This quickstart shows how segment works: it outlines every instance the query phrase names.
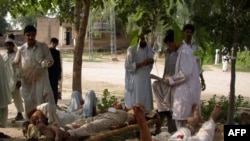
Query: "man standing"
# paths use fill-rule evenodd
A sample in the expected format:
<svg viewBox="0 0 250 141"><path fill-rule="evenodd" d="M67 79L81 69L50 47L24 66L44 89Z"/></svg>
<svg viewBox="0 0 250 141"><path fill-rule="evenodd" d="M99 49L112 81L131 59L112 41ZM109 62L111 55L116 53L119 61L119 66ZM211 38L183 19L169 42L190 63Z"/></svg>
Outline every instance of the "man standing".
<svg viewBox="0 0 250 141"><path fill-rule="evenodd" d="M192 107L193 103L198 105L200 100L200 90L199 73L197 65L197 61L193 55L193 50L187 44L183 43L179 48L177 51L178 52L178 56L176 61L175 74L172 76L165 76L164 80L163 81L171 86L173 86L173 118L175 121L177 129L186 125L188 117L189 117L192 112Z"/></svg>
<svg viewBox="0 0 250 141"><path fill-rule="evenodd" d="M165 60L164 73L162 78L152 75L151 79L155 79L158 81L154 81L152 86L155 97L158 112L160 116L160 122L157 124L156 129L156 133L160 132L162 122L164 119L166 115L167 118L167 124L169 133L176 131L175 123L172 119L172 104L173 94L172 87L166 84L163 80L165 76L170 76L174 75L175 71L176 62L178 55L177 50L179 45L177 45L174 41L174 31L170 28L166 33L166 35L164 39L164 42L167 46Z"/></svg>
<svg viewBox="0 0 250 141"><path fill-rule="evenodd" d="M4 128L6 126L8 114L8 104L11 104L11 97L10 93L11 93L9 88L8 81L6 74L6 72L4 62L2 57L0 54L0 100L1 98L0 107L0 128Z"/></svg>
<svg viewBox="0 0 250 141"><path fill-rule="evenodd" d="M195 42L195 40L193 40L193 35L195 31L194 26L191 24L187 24L183 26L184 37L183 44L187 45L188 46L193 50L193 54L197 51L199 51L199 49ZM201 84L201 89L203 92L206 88L205 81L203 75L203 70L201 65L201 61L200 57L195 56L197 63L197 65L199 73Z"/></svg>
<svg viewBox="0 0 250 141"><path fill-rule="evenodd" d="M61 66L61 60L60 53L56 48L58 44L58 39L56 38L51 38L50 43L50 52L53 58L54 62L54 64L50 67L48 68L50 84L53 91L54 98L55 102L56 105L58 101L58 83L61 78L62 69Z"/></svg>
<svg viewBox="0 0 250 141"><path fill-rule="evenodd" d="M9 82L9 87L12 94L12 97L14 101L14 103L18 113L17 112L17 117L16 115L15 120L22 120L24 119L22 113L23 111L24 113L23 103L22 105L22 100L20 92L21 83L20 76L20 66L13 67L12 63L16 55L16 51L14 50L15 46L14 40L9 37L8 36L4 44L7 50L7 51L3 56L3 60L4 58L6 72Z"/></svg>
<svg viewBox="0 0 250 141"><path fill-rule="evenodd" d="M56 106L55 103L52 90L50 84L48 74L48 69L52 64L53 66L54 61L50 53L48 46L44 43L43 43L36 41L36 35L37 31L35 27L31 25L29 25L24 28L24 35L26 42L26 43L19 47L15 59L13 63L14 65L18 65L21 64L21 74L22 90L22 94L24 99L25 111L25 116L31 110L36 108L36 106L46 102L50 103L52 106Z"/></svg>
<svg viewBox="0 0 250 141"><path fill-rule="evenodd" d="M148 111L153 109L153 102L152 89L151 84L150 73L153 67L154 60L153 59L153 53L152 48L148 45L144 36L145 35L140 35L139 39L139 43L137 46L133 47L129 47L127 50L127 54L125 62L125 102L127 109L131 109L135 103L140 103L145 106L146 110Z"/></svg>

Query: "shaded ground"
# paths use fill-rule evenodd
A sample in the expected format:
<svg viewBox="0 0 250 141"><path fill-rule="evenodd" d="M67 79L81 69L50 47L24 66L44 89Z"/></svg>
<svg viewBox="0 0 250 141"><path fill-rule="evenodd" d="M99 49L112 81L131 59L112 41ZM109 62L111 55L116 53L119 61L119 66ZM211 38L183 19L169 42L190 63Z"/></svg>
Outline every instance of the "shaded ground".
<svg viewBox="0 0 250 141"><path fill-rule="evenodd" d="M83 65L82 76L82 87L84 93L91 89L96 90L97 96L101 97L103 89L108 89L112 94L123 98L124 88L124 73L125 75L124 66L124 55L118 55L118 61L109 61L111 60L109 56L103 56L102 58L98 58L91 62L84 59ZM219 95L223 95L227 96L229 92L230 88L230 72L222 72L219 68L212 66L204 66L205 70L204 75L207 88L201 95L202 99L206 99L212 97L214 94ZM70 59L64 59L63 66L63 91L62 100L59 100L59 104L67 103L70 97L72 85L72 61L67 61ZM249 100L250 84L250 73L240 72L236 72L236 79L235 92L237 95L239 94L245 97L245 99ZM15 138L14 140L24 140L22 133L20 129L21 122L17 122L17 124L14 128L10 123L11 119L15 117L17 111L12 103L9 107L8 126L5 128L0 128L0 131L5 133ZM157 75L162 76L163 70L163 59L158 59L154 68L151 72Z"/></svg>

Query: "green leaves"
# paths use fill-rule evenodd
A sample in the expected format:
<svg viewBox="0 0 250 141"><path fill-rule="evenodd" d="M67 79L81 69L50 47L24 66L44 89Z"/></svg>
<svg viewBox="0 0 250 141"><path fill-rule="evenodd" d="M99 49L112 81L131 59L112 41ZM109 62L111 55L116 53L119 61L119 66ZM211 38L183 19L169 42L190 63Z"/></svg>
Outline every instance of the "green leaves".
<svg viewBox="0 0 250 141"><path fill-rule="evenodd" d="M138 40L139 30L134 30L136 31L133 31L131 35L131 39L130 46L133 47L137 45Z"/></svg>
<svg viewBox="0 0 250 141"><path fill-rule="evenodd" d="M107 90L109 89L104 89L103 94L103 98L102 96L101 100L98 100L99 104L98 102L97 107L99 109L101 113L106 112L108 108L113 107L113 105L117 102L118 98L114 96L111 96L109 91Z"/></svg>

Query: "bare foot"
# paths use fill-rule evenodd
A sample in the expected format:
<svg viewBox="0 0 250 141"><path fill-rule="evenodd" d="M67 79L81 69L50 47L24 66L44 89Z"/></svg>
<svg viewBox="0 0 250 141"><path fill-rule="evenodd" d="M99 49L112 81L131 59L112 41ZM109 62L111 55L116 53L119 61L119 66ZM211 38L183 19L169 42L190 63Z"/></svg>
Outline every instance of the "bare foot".
<svg viewBox="0 0 250 141"><path fill-rule="evenodd" d="M211 119L215 121L215 119L216 121L219 116L221 112L221 106L219 105L215 105L214 109L213 110L210 115L210 118L208 119Z"/></svg>
<svg viewBox="0 0 250 141"><path fill-rule="evenodd" d="M187 121L188 124L194 128L196 128L196 127L201 120L201 118L198 105L194 104L192 107L193 111L193 117L189 117Z"/></svg>
<svg viewBox="0 0 250 141"><path fill-rule="evenodd" d="M52 129L48 127L44 124L43 123L39 123L36 125L39 131L48 138L54 138L55 136L55 135Z"/></svg>
<svg viewBox="0 0 250 141"><path fill-rule="evenodd" d="M53 125L52 128L55 133L55 141L63 141L64 137L64 135L63 131L58 128L58 127Z"/></svg>

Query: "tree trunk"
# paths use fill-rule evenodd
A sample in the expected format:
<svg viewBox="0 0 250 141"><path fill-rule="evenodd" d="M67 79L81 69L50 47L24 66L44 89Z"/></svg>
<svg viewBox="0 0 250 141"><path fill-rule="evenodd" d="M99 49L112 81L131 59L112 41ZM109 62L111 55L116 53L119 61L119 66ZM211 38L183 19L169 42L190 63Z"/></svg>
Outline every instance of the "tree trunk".
<svg viewBox="0 0 250 141"><path fill-rule="evenodd" d="M236 62L238 46L238 34L237 19L235 18L232 20L234 20L234 24L233 43L231 62L231 80L230 85L229 102L229 107L228 111L227 124L232 125L234 124L234 119L235 105L234 107L235 99L235 77L236 79L235 70ZM236 17L236 13L234 13L235 17Z"/></svg>
<svg viewBox="0 0 250 141"><path fill-rule="evenodd" d="M72 87L73 91L77 91L82 92L82 85L81 81L82 75L82 58L84 47L85 38L88 20L89 13L91 2L91 0L87 0L81 1L83 0L77 0L76 3L74 15L74 21L75 39L74 60L73 61L73 78Z"/></svg>

